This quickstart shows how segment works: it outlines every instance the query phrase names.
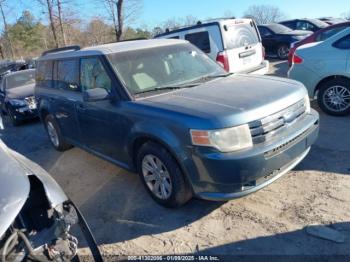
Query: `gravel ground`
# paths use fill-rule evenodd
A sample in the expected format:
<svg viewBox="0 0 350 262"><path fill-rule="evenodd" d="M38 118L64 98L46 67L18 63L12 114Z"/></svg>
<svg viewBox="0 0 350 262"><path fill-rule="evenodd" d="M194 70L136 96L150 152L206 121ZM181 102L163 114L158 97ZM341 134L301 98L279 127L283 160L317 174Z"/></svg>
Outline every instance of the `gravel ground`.
<svg viewBox="0 0 350 262"><path fill-rule="evenodd" d="M234 254L243 255L248 254L291 255L326 254L350 254L350 117L340 118L331 117L321 113L321 126L319 139L305 160L292 171L271 185L260 191L243 198L223 203L202 201L194 199L182 208L174 210L165 209L154 203L144 190L137 176L77 148L61 153L53 150L42 126L37 120L18 127L13 127L4 119L4 129L0 131L0 137L6 144L44 167L58 182L72 199L82 210L104 254L117 255L183 254L196 252L215 255ZM346 237L345 242L341 244L311 236L304 229L310 225L328 225ZM272 75L286 76L286 62L272 62L270 71Z"/></svg>

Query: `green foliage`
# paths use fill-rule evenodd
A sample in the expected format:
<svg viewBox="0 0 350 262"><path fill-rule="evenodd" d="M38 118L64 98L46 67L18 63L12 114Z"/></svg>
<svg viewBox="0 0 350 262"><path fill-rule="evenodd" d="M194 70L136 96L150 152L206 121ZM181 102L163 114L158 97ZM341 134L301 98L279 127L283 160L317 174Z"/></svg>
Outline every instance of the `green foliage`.
<svg viewBox="0 0 350 262"><path fill-rule="evenodd" d="M17 20L15 24L9 26L9 35L11 38L14 48L16 52L25 55L23 56L31 55L40 51L44 48L43 33L46 29L45 26L35 20L34 16L28 11L24 11L21 17Z"/></svg>

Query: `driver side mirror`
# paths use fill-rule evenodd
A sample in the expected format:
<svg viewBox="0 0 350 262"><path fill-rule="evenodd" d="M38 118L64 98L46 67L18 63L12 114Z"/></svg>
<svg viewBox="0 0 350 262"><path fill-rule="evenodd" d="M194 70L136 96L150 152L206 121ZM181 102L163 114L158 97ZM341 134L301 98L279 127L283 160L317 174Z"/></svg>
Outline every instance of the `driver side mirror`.
<svg viewBox="0 0 350 262"><path fill-rule="evenodd" d="M103 88L92 88L94 89L89 89L84 91L83 96L84 101L91 102L97 101L104 100L108 99L110 96L107 90Z"/></svg>

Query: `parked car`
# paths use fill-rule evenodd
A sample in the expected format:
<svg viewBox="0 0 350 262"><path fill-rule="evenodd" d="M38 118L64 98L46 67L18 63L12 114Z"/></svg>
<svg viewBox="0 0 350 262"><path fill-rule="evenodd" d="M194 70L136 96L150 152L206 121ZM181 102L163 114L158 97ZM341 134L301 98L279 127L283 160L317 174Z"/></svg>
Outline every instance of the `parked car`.
<svg viewBox="0 0 350 262"><path fill-rule="evenodd" d="M80 212L49 174L36 164L14 151L10 149L0 140L0 252L0 259L2 262L11 261L71 261L76 257L78 246L78 241L76 237L71 234L71 227L77 224L81 229L94 258L97 261L102 261L101 255L89 228Z"/></svg>
<svg viewBox="0 0 350 262"><path fill-rule="evenodd" d="M348 22L335 24L322 29L318 31L298 42L293 43L290 49L288 56L288 60L289 68L292 64L292 59L295 51L298 47L308 43L323 41L336 34L345 29L350 27L350 21L348 21Z"/></svg>
<svg viewBox="0 0 350 262"><path fill-rule="evenodd" d="M342 116L350 113L350 27L322 42L307 44L300 47L295 51L293 58L293 64L288 73L288 76L303 83L308 90L310 97L317 97L318 104L323 111L329 114L337 116Z"/></svg>
<svg viewBox="0 0 350 262"><path fill-rule="evenodd" d="M66 150L73 145L81 147L128 170L137 171L146 189L156 202L168 207L181 206L194 195L203 199L226 200L252 193L273 182L294 167L307 155L318 134L318 113L310 108L306 89L299 82L271 77L229 74L200 50L186 41L170 39L155 39L117 43L80 49L76 47L49 51L38 59L36 93L41 118L45 126L52 144L58 150Z"/></svg>
<svg viewBox="0 0 350 262"><path fill-rule="evenodd" d="M275 23L271 24L259 25L258 27L262 40L262 42L267 54L272 55L277 55L281 59L287 59L290 47L294 43L303 39L307 36L312 34L312 31L294 30L280 24Z"/></svg>
<svg viewBox="0 0 350 262"><path fill-rule="evenodd" d="M290 28L293 30L303 30L316 32L317 31L328 26L328 24L320 20L316 19L295 19L293 20L283 21L279 23Z"/></svg>
<svg viewBox="0 0 350 262"><path fill-rule="evenodd" d="M36 103L34 96L35 76L35 70L31 69L32 70L25 70L12 73L5 75L1 82L0 89L0 113L4 114L8 114L11 120L14 125L19 125L24 120L33 118L38 117Z"/></svg>
<svg viewBox="0 0 350 262"><path fill-rule="evenodd" d="M173 30L168 30L164 33L157 36L155 38L178 39L182 39L187 40L199 48L211 58L219 63L227 71L233 73L249 73L262 75L267 73L269 68L269 62L264 57L265 55L260 36L254 21L250 19L218 19L203 23L199 22L195 25Z"/></svg>
<svg viewBox="0 0 350 262"><path fill-rule="evenodd" d="M0 80L6 75L9 73L18 71L23 70L30 69L29 64L24 61L21 60L17 61L6 60L2 60L1 62L0 60Z"/></svg>
<svg viewBox="0 0 350 262"><path fill-rule="evenodd" d="M348 20L344 18L340 18L328 17L324 17L317 19L320 20L327 23L327 24L331 25L335 25L335 24L347 22Z"/></svg>

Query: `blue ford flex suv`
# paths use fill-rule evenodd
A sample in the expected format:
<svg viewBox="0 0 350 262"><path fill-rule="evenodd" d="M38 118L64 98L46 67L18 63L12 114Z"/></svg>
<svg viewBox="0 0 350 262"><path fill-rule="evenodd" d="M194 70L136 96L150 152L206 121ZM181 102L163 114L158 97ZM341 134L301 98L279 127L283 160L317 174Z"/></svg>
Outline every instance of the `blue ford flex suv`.
<svg viewBox="0 0 350 262"><path fill-rule="evenodd" d="M306 156L317 137L319 118L317 112L310 108L307 91L301 83L285 79L261 76L229 74L197 48L184 40L166 39L156 39L122 42L80 49L76 46L47 51L38 59L35 91L39 112L53 146L58 150L67 150L73 145L83 148L126 169L138 172L146 189L155 201L167 207L181 206L193 196L210 200L226 200L243 196L256 191L271 183L293 168Z"/></svg>

